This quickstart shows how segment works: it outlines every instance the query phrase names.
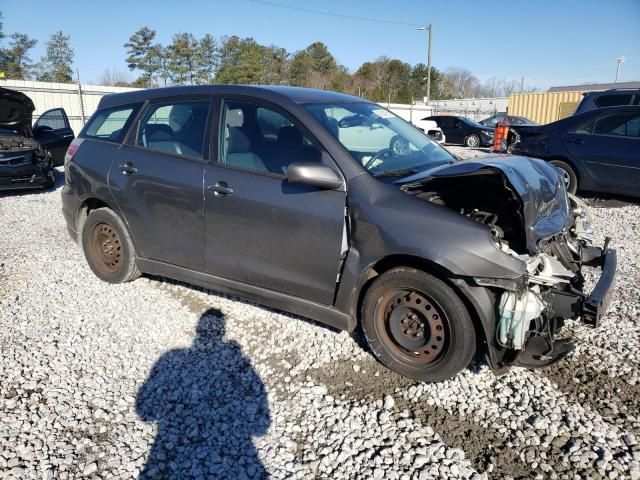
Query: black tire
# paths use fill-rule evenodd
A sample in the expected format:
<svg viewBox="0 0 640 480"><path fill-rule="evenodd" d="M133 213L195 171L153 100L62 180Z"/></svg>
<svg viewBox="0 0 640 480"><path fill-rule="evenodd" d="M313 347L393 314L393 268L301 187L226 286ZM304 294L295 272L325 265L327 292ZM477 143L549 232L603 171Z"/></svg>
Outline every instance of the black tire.
<svg viewBox="0 0 640 480"><path fill-rule="evenodd" d="M459 296L444 282L431 275L416 269L402 267L390 270L379 276L366 292L361 311L361 324L369 345L376 357L389 369L412 379L428 382L437 382L453 377L470 363L476 350L476 334L470 314Z"/></svg>
<svg viewBox="0 0 640 480"><path fill-rule="evenodd" d="M88 264L96 276L107 283L124 283L138 278L141 274L137 267L135 251L133 244L125 226L120 218L109 208L100 208L90 212L83 223L81 235L83 251Z"/></svg>
<svg viewBox="0 0 640 480"><path fill-rule="evenodd" d="M563 161L559 160L553 160L549 162L560 170L564 177L568 192L574 194L578 191L578 181L577 176L574 170L570 165Z"/></svg>
<svg viewBox="0 0 640 480"><path fill-rule="evenodd" d="M467 147L473 148L477 148L481 146L481 142L479 136L475 134L471 134L464 138L464 145Z"/></svg>

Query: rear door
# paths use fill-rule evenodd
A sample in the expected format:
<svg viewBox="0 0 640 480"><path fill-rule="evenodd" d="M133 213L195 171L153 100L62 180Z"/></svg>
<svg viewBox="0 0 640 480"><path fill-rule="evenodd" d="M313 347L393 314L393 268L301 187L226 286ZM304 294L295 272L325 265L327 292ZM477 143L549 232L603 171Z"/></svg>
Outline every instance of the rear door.
<svg viewBox="0 0 640 480"><path fill-rule="evenodd" d="M208 127L211 99L207 96L177 97L155 100L147 105L112 164L109 175L109 186L118 206L122 212L132 233L138 254L145 258L197 270L204 270L204 228L203 177L208 147Z"/></svg>
<svg viewBox="0 0 640 480"><path fill-rule="evenodd" d="M326 305L332 304L338 275L345 224L346 193L287 182L286 167L294 161L319 162L337 168L320 147L292 116L278 107L253 98L224 98L220 115L220 127L215 130L219 140L212 149L212 161L205 171L205 202L206 260L208 272L214 275L302 298ZM264 122L279 126L275 139L273 129Z"/></svg>
<svg viewBox="0 0 640 480"><path fill-rule="evenodd" d="M62 165L64 161L64 156L68 147L74 138L74 133L70 126L69 120L63 108L56 108L47 111L42 114L35 123L33 127L34 136L52 155L52 161L54 166Z"/></svg>
<svg viewBox="0 0 640 480"><path fill-rule="evenodd" d="M623 111L616 113L606 113L587 123L579 126L564 136L563 141L571 156L583 162L595 182L613 192L637 194L640 183L640 112L636 111Z"/></svg>

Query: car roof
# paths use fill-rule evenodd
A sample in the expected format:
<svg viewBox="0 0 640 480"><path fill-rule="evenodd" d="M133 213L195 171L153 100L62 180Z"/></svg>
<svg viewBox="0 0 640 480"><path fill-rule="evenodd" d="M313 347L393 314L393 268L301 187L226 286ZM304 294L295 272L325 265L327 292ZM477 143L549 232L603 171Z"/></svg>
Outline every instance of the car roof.
<svg viewBox="0 0 640 480"><path fill-rule="evenodd" d="M160 98L178 96L201 95L206 94L245 95L259 97L266 99L277 100L287 99L296 103L304 104L309 103L348 103L361 102L372 103L362 98L331 91L299 87L267 85L198 85L196 86L182 86L148 89L105 95L100 102L99 108L105 108Z"/></svg>
<svg viewBox="0 0 640 480"><path fill-rule="evenodd" d="M606 94L626 94L636 92L640 92L640 88L617 88L615 89L611 89L599 91L595 91L583 92L583 96L600 96Z"/></svg>

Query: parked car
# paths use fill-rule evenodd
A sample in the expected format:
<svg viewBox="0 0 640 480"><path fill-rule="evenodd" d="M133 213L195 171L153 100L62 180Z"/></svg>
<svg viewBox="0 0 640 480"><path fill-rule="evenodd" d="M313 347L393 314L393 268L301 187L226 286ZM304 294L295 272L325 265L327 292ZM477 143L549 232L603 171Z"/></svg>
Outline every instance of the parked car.
<svg viewBox="0 0 640 480"><path fill-rule="evenodd" d="M536 127L514 127L517 139L510 149L514 154L531 156L548 161L560 169L563 174L569 192L575 193L578 189L627 195L640 197L640 106L602 108L565 118L549 124Z"/></svg>
<svg viewBox="0 0 640 480"><path fill-rule="evenodd" d="M640 105L640 89L610 89L605 91L589 92L583 93L583 98L574 113L574 115L601 108L616 106L623 106Z"/></svg>
<svg viewBox="0 0 640 480"><path fill-rule="evenodd" d="M230 86L218 85L156 89L107 95L68 151L62 193L63 212L70 236L82 246L86 260L99 279L116 284L137 278L142 272L173 278L239 296L350 331L360 325L373 353L390 369L418 380L437 381L453 376L469 363L479 345L493 369L511 365L544 366L562 358L571 348L570 342L551 339L566 318L579 318L588 325L596 325L608 306L616 269L616 251L590 245L587 208L568 194L557 169L538 159L491 157L461 162L417 129L378 105L356 97L326 91L278 86ZM380 144L367 131L346 141L337 126L342 118L370 118L387 137L399 136L409 148L400 152ZM582 265L600 265L604 270L592 294L583 293Z"/></svg>
<svg viewBox="0 0 640 480"><path fill-rule="evenodd" d="M498 113L479 122L482 125L494 128L498 122L502 122L506 121L510 125L537 125L539 124L525 117L519 116L507 115L503 113Z"/></svg>
<svg viewBox="0 0 640 480"><path fill-rule="evenodd" d="M10 190L41 187L48 188L54 184L53 166L62 164L65 152L74 137L66 115L63 109L53 109L43 113L33 127L31 126L32 116L35 107L31 99L23 93L0 87L0 190Z"/></svg>
<svg viewBox="0 0 640 480"><path fill-rule="evenodd" d="M412 123L420 130L424 132L433 140L441 144L446 143L446 137L442 129L438 126L436 122L426 117L415 121Z"/></svg>
<svg viewBox="0 0 640 480"><path fill-rule="evenodd" d="M473 148L493 145L494 132L494 128L487 127L465 117L441 115L428 117L427 120L435 121L437 125L441 128L446 138L448 143L457 144L462 144L468 147L473 147Z"/></svg>

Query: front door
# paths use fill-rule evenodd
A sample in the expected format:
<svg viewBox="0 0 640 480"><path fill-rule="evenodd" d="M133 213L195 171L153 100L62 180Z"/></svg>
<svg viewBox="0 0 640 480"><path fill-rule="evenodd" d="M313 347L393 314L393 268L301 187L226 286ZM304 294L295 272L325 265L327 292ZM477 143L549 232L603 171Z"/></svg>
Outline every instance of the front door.
<svg viewBox="0 0 640 480"><path fill-rule="evenodd" d="M63 164L66 151L68 147L75 137L64 109L60 108L45 111L38 119L33 127L34 137L52 154L52 162L55 167Z"/></svg>
<svg viewBox="0 0 640 480"><path fill-rule="evenodd" d="M218 146L212 156L214 160L205 170L205 219L207 268L211 274L328 305L333 301L343 243L346 193L286 182L286 168L292 162L322 162L336 168L315 142L298 127L287 113L275 107L248 100L226 100L221 111Z"/></svg>
<svg viewBox="0 0 640 480"><path fill-rule="evenodd" d="M151 103L142 114L134 133L120 149L112 164L109 175L109 185L118 206L124 215L133 237L137 252L141 257L197 270L204 270L204 242L203 179L205 160L207 156L207 130L210 98L196 98L161 100Z"/></svg>
<svg viewBox="0 0 640 480"><path fill-rule="evenodd" d="M582 161L596 183L613 192L626 193L637 195L640 183L640 114L636 111L622 111L618 113L607 113L584 125L578 127L564 136L563 141L568 151L573 157Z"/></svg>

